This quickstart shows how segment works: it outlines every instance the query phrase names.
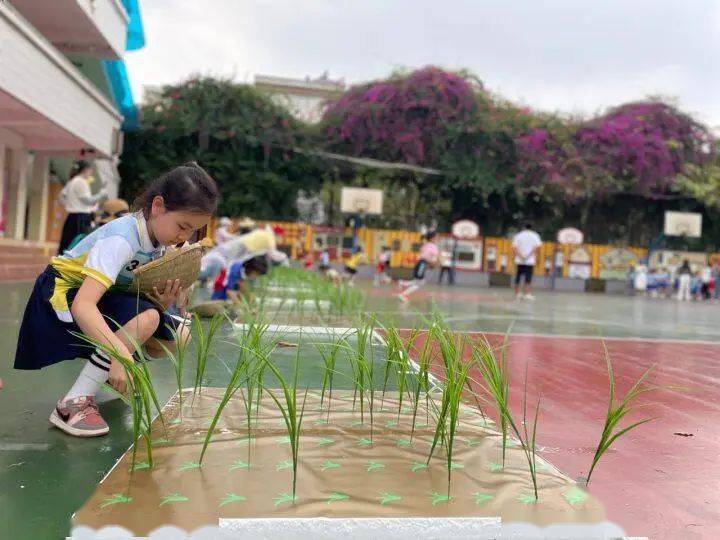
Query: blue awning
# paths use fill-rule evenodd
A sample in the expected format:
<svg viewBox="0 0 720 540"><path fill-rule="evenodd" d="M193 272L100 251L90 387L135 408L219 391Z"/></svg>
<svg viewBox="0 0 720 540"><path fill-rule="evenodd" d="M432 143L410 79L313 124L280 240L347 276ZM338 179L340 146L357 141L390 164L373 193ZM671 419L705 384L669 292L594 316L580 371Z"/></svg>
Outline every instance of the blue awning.
<svg viewBox="0 0 720 540"><path fill-rule="evenodd" d="M134 101L125 64L121 59L113 61L104 61L103 66L116 104L124 118L122 129L126 131L139 129L139 118L137 108ZM144 47L145 41L143 26L138 0L121 0L129 18L127 29L126 51L132 51Z"/></svg>
<svg viewBox="0 0 720 540"><path fill-rule="evenodd" d="M104 61L103 66L107 78L111 88L116 105L124 117L122 128L125 131L138 129L139 125L139 120L137 108L134 101L125 64L121 59L114 61Z"/></svg>
<svg viewBox="0 0 720 540"><path fill-rule="evenodd" d="M142 20L140 12L138 0L123 0L122 3L129 17L127 32L126 50L130 51L139 49L145 46L145 39Z"/></svg>

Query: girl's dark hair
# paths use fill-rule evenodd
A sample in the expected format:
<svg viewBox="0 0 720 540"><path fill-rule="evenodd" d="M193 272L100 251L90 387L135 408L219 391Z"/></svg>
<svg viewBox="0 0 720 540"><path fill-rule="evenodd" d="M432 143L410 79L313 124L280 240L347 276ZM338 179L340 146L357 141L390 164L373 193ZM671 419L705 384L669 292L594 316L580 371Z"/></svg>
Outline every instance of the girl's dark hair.
<svg viewBox="0 0 720 540"><path fill-rule="evenodd" d="M261 255L252 258L245 262L243 266L246 273L249 272L254 272L260 275L265 275L268 270L268 265L267 258L265 255Z"/></svg>
<svg viewBox="0 0 720 540"><path fill-rule="evenodd" d="M424 236L426 241L429 241L436 237L436 234L438 234L434 231L429 231Z"/></svg>
<svg viewBox="0 0 720 540"><path fill-rule="evenodd" d="M142 210L147 218L155 196L161 196L168 211L185 211L206 214L213 214L217 208L219 197L218 187L210 175L195 162L190 162L180 166L176 167L155 180L135 199L133 206L135 211Z"/></svg>
<svg viewBox="0 0 720 540"><path fill-rule="evenodd" d="M84 160L79 160L75 162L70 174L70 179L76 176L85 170L91 167L90 163Z"/></svg>

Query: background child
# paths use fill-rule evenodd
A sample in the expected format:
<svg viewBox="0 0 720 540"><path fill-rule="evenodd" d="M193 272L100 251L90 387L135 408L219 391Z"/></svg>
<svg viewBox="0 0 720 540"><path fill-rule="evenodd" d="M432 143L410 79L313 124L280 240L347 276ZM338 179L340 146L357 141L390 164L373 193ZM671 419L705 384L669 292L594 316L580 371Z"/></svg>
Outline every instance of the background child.
<svg viewBox="0 0 720 540"><path fill-rule="evenodd" d="M425 284L425 274L428 267L434 265L437 261L439 257L439 249L434 242L436 232L432 231L425 234L425 241L421 247L419 255L419 259L413 270L413 275L411 280L400 280L399 284L402 289L398 296L402 302L409 302L409 295L413 293Z"/></svg>
<svg viewBox="0 0 720 540"><path fill-rule="evenodd" d="M247 260L239 260L232 262L227 271L220 274L225 278L218 288L216 280L216 288L211 299L214 300L224 300L228 299L237 301L238 296L236 291L239 291L243 296L247 296L247 280L253 280L262 275L266 274L268 270L268 262L266 256L260 255Z"/></svg>
<svg viewBox="0 0 720 540"><path fill-rule="evenodd" d="M360 263L365 260L362 248L358 246L353 254L345 261L345 265L344 269L346 277L349 285L353 285L357 273L357 269Z"/></svg>
<svg viewBox="0 0 720 540"><path fill-rule="evenodd" d="M161 256L165 246L173 246L187 241L196 230L206 225L218 203L218 189L212 178L194 162L176 168L154 181L135 202L136 212L119 218L99 228L81 240L74 248L55 258L37 280L27 305L20 330L15 361L15 369L39 369L68 359L85 358L87 362L70 390L60 398L50 418L52 424L69 434L82 437L98 436L108 432L108 426L99 413L94 396L106 381L120 393L126 390L126 373L122 363L110 358L99 347L89 352L83 341L70 333L79 332L115 350L131 362L133 347L129 337L146 346L151 357L162 352L161 345L173 348L172 335L167 326L178 324L164 312L175 302L182 308L187 299L177 280L169 280L162 291L155 290L154 303L129 293L134 269ZM179 330L184 340L189 337L186 327Z"/></svg>
<svg viewBox="0 0 720 540"><path fill-rule="evenodd" d="M383 246L378 258L374 283L375 286L391 282L392 281L388 273L390 266L391 251L388 246Z"/></svg>

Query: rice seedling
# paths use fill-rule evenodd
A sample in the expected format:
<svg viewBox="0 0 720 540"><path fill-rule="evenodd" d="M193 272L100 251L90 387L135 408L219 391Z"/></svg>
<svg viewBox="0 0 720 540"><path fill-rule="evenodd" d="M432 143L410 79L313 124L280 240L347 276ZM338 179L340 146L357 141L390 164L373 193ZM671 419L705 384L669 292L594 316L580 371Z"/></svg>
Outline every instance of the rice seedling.
<svg viewBox="0 0 720 540"><path fill-rule="evenodd" d="M299 353L300 349L299 346L295 357L294 374L292 385L288 383L279 370L270 360L268 357L264 357L264 362L277 379L281 386L284 397L284 405L271 389L267 388L265 389L280 410L287 429L288 435L291 441L292 463L293 474L291 503L296 500L296 491L298 460L301 429L308 389L306 387L302 402L298 408L298 397Z"/></svg>
<svg viewBox="0 0 720 540"><path fill-rule="evenodd" d="M381 409L384 404L384 398L391 370L395 372L395 378L398 395L398 409L397 418L399 423L403 402L405 394L411 395L410 389L408 383L409 374L411 370L410 363L409 350L419 330L413 330L407 340L403 340L395 326L390 326L385 328L386 336L386 357L381 405Z"/></svg>
<svg viewBox="0 0 720 540"><path fill-rule="evenodd" d="M231 399L245 381L252 377L248 372L249 355L256 353L255 349L247 346L243 343L244 334L238 335L238 354L235 366L231 373L226 389L209 426L204 441L199 460L201 465L215 428L223 411ZM251 325L250 329L247 333L262 333L265 329L256 327L259 325ZM251 426L248 422L248 430Z"/></svg>
<svg viewBox="0 0 720 540"><path fill-rule="evenodd" d="M145 440L148 466L152 467L153 463L151 427L154 415L153 406L159 417L164 428L165 426L161 409L148 367L146 358L141 344L126 332L124 336L131 346L138 361L136 362L131 358L127 358L115 347L78 332L70 332L76 337L85 342L91 347L101 351L113 361L119 362L125 370L126 376L127 394L116 392L125 403L131 408L133 429L133 446L130 469L131 473L135 469L137 454L137 443L141 436Z"/></svg>
<svg viewBox="0 0 720 540"><path fill-rule="evenodd" d="M196 374L194 388L193 398L202 391L202 384L208 358L212 348L214 338L216 333L224 319L224 314L217 314L213 316L206 331L203 326L199 316L195 314L192 321L193 332L196 337Z"/></svg>
<svg viewBox="0 0 720 540"><path fill-rule="evenodd" d="M425 391L426 409L426 413L427 417L426 424L429 425L429 414L430 410L429 399L430 389L431 391L429 373L431 358L430 352L431 334L433 326L430 326L418 359L418 371L415 377L415 386L413 396L412 425L410 439L413 439L417 423L417 416L421 394Z"/></svg>
<svg viewBox="0 0 720 540"><path fill-rule="evenodd" d="M532 481L535 501L538 497L536 455L536 435L540 401L539 397L536 405L532 431L528 431L527 402L527 365L525 375L523 409L522 431L518 428L509 406L509 378L506 355L508 335L506 333L499 362L496 357L492 348L485 338L473 347L473 364L478 366L482 376L486 390L495 402L502 433L502 466L505 466L506 449L508 445L508 431L512 430L519 441L528 463Z"/></svg>
<svg viewBox="0 0 720 540"><path fill-rule="evenodd" d="M347 342L347 333L334 340L330 346L330 350L326 351L325 344L315 344L316 348L322 357L324 366L323 380L322 385L320 406L322 411L325 404L325 396L327 390L327 417L329 420L334 378L336 371L336 364L340 351L349 349Z"/></svg>
<svg viewBox="0 0 720 540"><path fill-rule="evenodd" d="M438 342L444 366L444 381L440 407L438 412L435 432L427 460L428 466L437 445L442 441L445 452L447 475L447 495L450 496L451 476L454 468L453 453L456 432L460 416L460 405L471 365L469 362L463 362L463 355L465 340L446 329L435 325L435 336Z"/></svg>
<svg viewBox="0 0 720 540"><path fill-rule="evenodd" d="M633 385L623 398L617 401L615 394L615 377L611 359L605 342L603 342L603 351L608 373L609 387L609 398L608 407L604 424L600 439L594 455L590 469L585 484L589 484L593 472L600 459L615 441L625 434L641 425L654 420L654 418L648 418L635 422L624 428L618 430L618 425L627 414L634 409L633 403L642 393L659 389L653 386L643 386L654 366L650 366Z"/></svg>
<svg viewBox="0 0 720 540"><path fill-rule="evenodd" d="M502 462L504 467L505 462L508 431L508 419L504 411L509 410L509 377L508 373L506 351L509 334L506 333L501 351L499 363L487 339L483 336L482 341L472 346L472 360L479 370L484 383L484 388L494 401L502 437Z"/></svg>
<svg viewBox="0 0 720 540"><path fill-rule="evenodd" d="M183 340L179 332L173 325L168 325L167 327L171 334L175 345L173 350L167 347L161 342L159 343L172 365L177 383L179 404L179 420L182 421L183 409L183 377L185 361L189 340Z"/></svg>

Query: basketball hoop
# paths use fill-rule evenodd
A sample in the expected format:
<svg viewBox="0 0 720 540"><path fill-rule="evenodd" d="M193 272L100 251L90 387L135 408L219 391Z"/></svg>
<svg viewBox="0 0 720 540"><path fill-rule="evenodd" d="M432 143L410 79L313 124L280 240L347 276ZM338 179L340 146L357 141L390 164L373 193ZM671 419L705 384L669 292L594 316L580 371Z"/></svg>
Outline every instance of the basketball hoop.
<svg viewBox="0 0 720 540"><path fill-rule="evenodd" d="M350 214L371 215L377 215L382 214L383 200L383 191L379 189L343 187L341 191L341 212Z"/></svg>
<svg viewBox="0 0 720 540"><path fill-rule="evenodd" d="M465 239L467 240L476 238L479 234L479 228L478 224L470 220L460 220L455 222L452 226L452 234L455 238L460 239Z"/></svg>
<svg viewBox="0 0 720 540"><path fill-rule="evenodd" d="M665 236L674 236L686 238L697 238L701 237L702 225L702 214L691 212L685 212L665 211L664 232Z"/></svg>

